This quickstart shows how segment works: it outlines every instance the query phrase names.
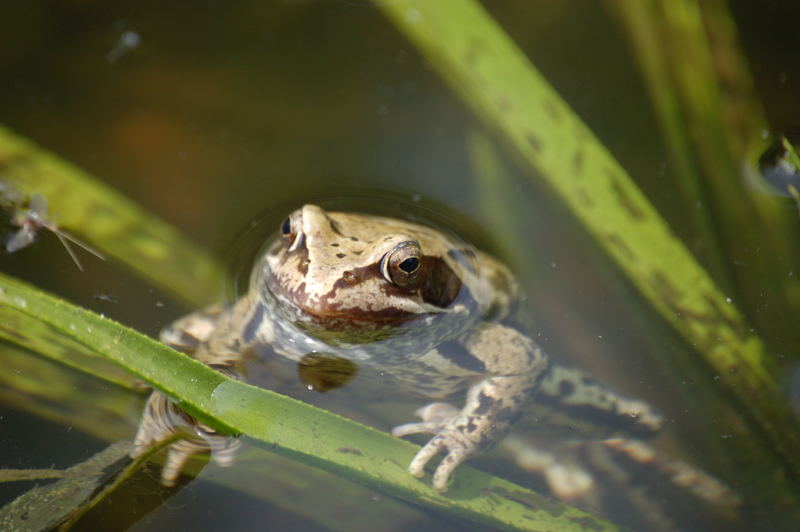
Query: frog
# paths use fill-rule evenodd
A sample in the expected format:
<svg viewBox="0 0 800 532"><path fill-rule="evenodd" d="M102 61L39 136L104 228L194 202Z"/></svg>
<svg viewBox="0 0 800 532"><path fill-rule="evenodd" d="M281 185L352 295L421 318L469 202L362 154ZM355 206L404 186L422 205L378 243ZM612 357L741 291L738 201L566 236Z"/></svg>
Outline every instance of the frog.
<svg viewBox="0 0 800 532"><path fill-rule="evenodd" d="M567 410L598 413L630 428L626 433L656 433L664 419L645 401L625 398L577 370L553 363L517 318L522 299L520 285L509 268L498 259L443 230L412 221L369 214L332 211L308 203L284 218L274 239L255 262L247 291L230 306L215 305L183 317L162 331L160 340L233 378L243 378L242 362L250 356L272 356L300 364L312 353L323 353L381 373L381 385L392 386L432 402L415 411L420 420L398 425L391 431L395 436L430 435L407 467L414 477L425 477L427 465L441 455L433 470L432 487L445 493L458 466L498 445L522 417L529 402L559 404ZM187 461L195 454L210 452L217 465L230 465L241 445L238 439L219 433L189 416L159 391L150 393L134 443L134 457L177 434L183 438L170 445L162 474L162 483L173 486ZM587 492L592 483L590 475L578 466L561 464L555 455L523 445L518 438L508 438L506 448L523 468L543 474L553 493L567 500ZM633 457L649 454L631 440L618 438L614 429L605 443ZM698 483L718 487L704 476ZM460 406L452 403L453 397L464 398Z"/></svg>

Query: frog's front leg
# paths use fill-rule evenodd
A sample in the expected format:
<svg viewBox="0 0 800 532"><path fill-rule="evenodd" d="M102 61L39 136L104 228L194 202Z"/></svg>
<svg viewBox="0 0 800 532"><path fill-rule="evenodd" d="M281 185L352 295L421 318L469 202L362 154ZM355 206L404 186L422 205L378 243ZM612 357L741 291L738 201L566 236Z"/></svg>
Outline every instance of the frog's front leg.
<svg viewBox="0 0 800 532"><path fill-rule="evenodd" d="M395 428L392 433L398 436L420 433L436 434L416 455L409 466L409 471L416 477L424 476L424 467L437 454L446 453L434 472L433 487L441 492L446 490L448 481L455 468L472 455L487 450L500 440L519 417L522 408L547 366L546 356L530 339L515 329L497 324L492 324L478 329L465 344L470 353L481 361L485 367L485 377L469 389L464 407L459 411L448 411L446 406L431 405L432 410L423 413L423 422L403 425Z"/></svg>

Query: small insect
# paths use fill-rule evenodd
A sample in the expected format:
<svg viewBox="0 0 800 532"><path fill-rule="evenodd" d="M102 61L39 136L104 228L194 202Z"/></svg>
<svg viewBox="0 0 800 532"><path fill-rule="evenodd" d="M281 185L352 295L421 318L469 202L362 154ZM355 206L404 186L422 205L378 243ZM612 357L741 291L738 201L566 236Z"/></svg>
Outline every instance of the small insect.
<svg viewBox="0 0 800 532"><path fill-rule="evenodd" d="M120 36L113 48L106 56L107 61L110 63L114 63L122 57L140 46L141 42L141 38L140 34L134 31L124 31Z"/></svg>
<svg viewBox="0 0 800 532"><path fill-rule="evenodd" d="M11 222L20 229L6 242L6 251L12 253L33 243L39 230L44 229L49 231L57 236L75 263L79 270L83 271L83 267L78 257L71 246L70 242L82 248L100 259L105 260L104 256L98 251L64 231L48 219L47 199L39 194L33 194L30 199L26 208L19 206L22 202L18 200L12 204L14 211ZM7 194L6 196L7 203L11 203Z"/></svg>
<svg viewBox="0 0 800 532"><path fill-rule="evenodd" d="M118 303L118 298L116 295L109 293L102 292L94 295L94 299L105 302L110 303Z"/></svg>

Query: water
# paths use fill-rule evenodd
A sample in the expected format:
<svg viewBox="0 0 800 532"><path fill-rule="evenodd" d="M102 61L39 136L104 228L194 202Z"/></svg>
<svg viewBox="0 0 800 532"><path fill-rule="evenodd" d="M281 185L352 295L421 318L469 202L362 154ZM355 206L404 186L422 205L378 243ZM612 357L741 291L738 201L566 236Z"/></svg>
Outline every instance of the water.
<svg viewBox="0 0 800 532"><path fill-rule="evenodd" d="M467 238L511 258L526 285L536 339L551 352L659 408L670 421L657 446L713 472L745 490L747 462L729 428L738 424L735 408L725 402L707 371L668 367L655 360L693 356L692 351L656 316L547 192L520 179L506 210L514 214L516 236L524 235L525 249L481 207L465 147L466 135L479 124L377 10L363 2L281 1L185 5L139 2L134 6L76 3L41 6L5 6L0 21L0 65L5 74L0 89L0 122L100 177L221 256L237 258L230 269L233 279L243 279L259 239L275 230L284 215L301 203L329 198L340 208L362 207L371 201L340 199L366 191L390 191L396 205L428 205L439 211ZM709 243L693 232L683 205L675 199L675 166L661 140L658 125L626 41L599 4L542 2L486 3L492 13L622 163L676 231L701 257ZM274 484L246 474L264 456L262 452L229 470L206 468L201 477L138 523L138 531L194 526L291 526L309 530L332 528L393 530L412 525L437 530L462 526L282 458L266 458ZM79 272L54 235L41 234L37 243L0 259L0 269L152 335L187 309L117 266L80 256L86 271ZM795 101L798 90L796 7L779 1L770 7L731 3L764 106L776 131L792 132L800 118ZM0 466L23 468L70 465L102 448L104 435L63 422L75 414L32 408L5 384L0 389ZM142 400L127 392L102 400L117 405L114 416L98 416L111 437L132 437ZM766 338L781 364L796 369L797 345L775 334ZM502 455L494 455L475 464L523 483L542 483L510 468ZM745 517L768 529L776 517L757 503L746 508ZM312 399L348 411L347 398L307 392ZM162 494L151 470L136 487L141 493ZM745 310L769 322L774 305L764 301ZM230 299L243 288L232 281L220 289L220 299ZM382 413L352 413L388 430ZM332 490L345 492L338 507L325 502ZM397 406L396 417L410 416L413 404ZM64 443L34 447L29 443L57 440ZM232 244L243 231L248 245ZM765 260L753 250L746 260ZM16 492L4 485L5 501ZM73 390L87 385L76 377Z"/></svg>

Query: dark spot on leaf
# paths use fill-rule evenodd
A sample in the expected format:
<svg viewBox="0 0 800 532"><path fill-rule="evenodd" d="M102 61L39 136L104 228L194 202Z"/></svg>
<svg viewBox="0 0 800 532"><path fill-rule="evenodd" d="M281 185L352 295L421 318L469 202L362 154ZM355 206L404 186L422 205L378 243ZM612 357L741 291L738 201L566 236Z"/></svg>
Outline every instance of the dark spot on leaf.
<svg viewBox="0 0 800 532"><path fill-rule="evenodd" d="M543 107L546 113L555 121L560 121L561 117L556 107L550 99L543 101Z"/></svg>
<svg viewBox="0 0 800 532"><path fill-rule="evenodd" d="M594 202L590 194L586 190L582 188L578 188L576 191L579 200L587 209L594 208Z"/></svg>
<svg viewBox="0 0 800 532"><path fill-rule="evenodd" d="M542 145L540 139L532 133L529 133L525 136L528 142L535 152L540 153L542 149Z"/></svg>
<svg viewBox="0 0 800 532"><path fill-rule="evenodd" d="M611 184L613 192L617 195L620 205L629 213L631 217L637 220L641 220L646 217L644 212L631 196L628 193L624 187L623 187L621 179L613 172L609 171L608 174Z"/></svg>
<svg viewBox="0 0 800 532"><path fill-rule="evenodd" d="M607 236L608 241L616 248L625 259L627 261L631 262L635 262L637 258L631 249L626 243L619 235L615 234L611 234Z"/></svg>
<svg viewBox="0 0 800 532"><path fill-rule="evenodd" d="M351 454L359 456L361 456L364 454L359 449L352 447L343 446L336 449L337 452Z"/></svg>
<svg viewBox="0 0 800 532"><path fill-rule="evenodd" d="M584 158L584 152L579 150L574 153L573 158L573 171L575 172L576 176L580 176L583 170Z"/></svg>

